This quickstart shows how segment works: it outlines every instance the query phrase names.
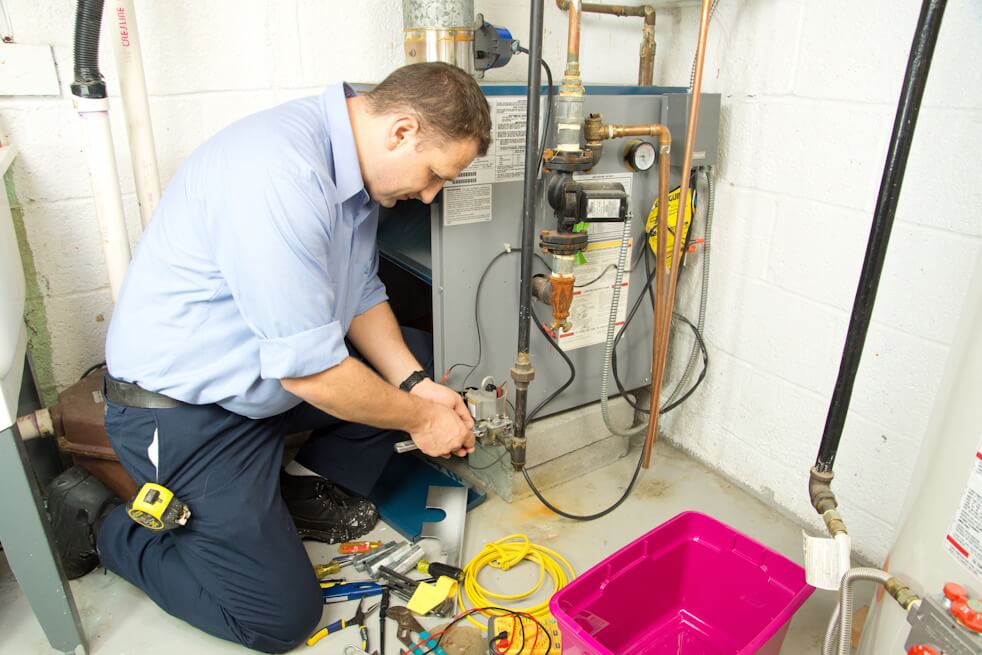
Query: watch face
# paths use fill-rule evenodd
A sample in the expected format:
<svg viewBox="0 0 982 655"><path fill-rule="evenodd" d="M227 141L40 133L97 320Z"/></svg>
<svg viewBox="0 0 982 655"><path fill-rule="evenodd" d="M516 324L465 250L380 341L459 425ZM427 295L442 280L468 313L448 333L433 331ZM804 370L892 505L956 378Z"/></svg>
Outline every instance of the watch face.
<svg viewBox="0 0 982 655"><path fill-rule="evenodd" d="M647 141L637 140L630 145L625 155L626 163L633 169L637 171L648 171L654 164L657 157L655 145Z"/></svg>

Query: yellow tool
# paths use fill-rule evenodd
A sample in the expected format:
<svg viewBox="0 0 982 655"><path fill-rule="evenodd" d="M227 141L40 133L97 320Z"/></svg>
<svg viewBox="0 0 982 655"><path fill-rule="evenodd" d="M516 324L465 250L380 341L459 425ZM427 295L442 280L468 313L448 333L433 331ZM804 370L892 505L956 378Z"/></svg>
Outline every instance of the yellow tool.
<svg viewBox="0 0 982 655"><path fill-rule="evenodd" d="M191 516L189 507L175 496L173 492L159 484L147 482L132 497L127 504L127 512L131 519L143 526L154 531L166 531L186 525Z"/></svg>
<svg viewBox="0 0 982 655"><path fill-rule="evenodd" d="M504 615L491 617L488 622L488 635L501 638L493 639L493 650L499 655L545 655L545 653L562 653L562 640L557 621L551 615L547 615L537 622L528 615ZM546 632L542 633L544 627Z"/></svg>

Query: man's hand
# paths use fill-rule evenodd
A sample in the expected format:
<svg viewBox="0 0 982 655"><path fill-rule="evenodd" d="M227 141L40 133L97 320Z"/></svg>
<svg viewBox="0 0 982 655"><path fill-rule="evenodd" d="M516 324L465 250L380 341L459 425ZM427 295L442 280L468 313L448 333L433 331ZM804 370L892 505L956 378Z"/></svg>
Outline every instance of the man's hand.
<svg viewBox="0 0 982 655"><path fill-rule="evenodd" d="M439 384L427 377L415 385L410 392L413 395L449 408L453 410L464 423L468 430L473 429L473 419L466 407L460 395L445 385Z"/></svg>
<svg viewBox="0 0 982 655"><path fill-rule="evenodd" d="M474 437L470 427L464 423L454 410L442 404L420 399L422 410L416 426L409 431L410 436L425 455L448 457L451 453L463 457L474 450Z"/></svg>

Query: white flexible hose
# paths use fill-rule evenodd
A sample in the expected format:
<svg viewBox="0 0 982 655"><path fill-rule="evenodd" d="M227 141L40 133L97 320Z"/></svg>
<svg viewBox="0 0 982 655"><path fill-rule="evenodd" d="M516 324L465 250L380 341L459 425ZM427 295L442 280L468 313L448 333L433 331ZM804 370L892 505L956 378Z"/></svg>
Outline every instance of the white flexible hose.
<svg viewBox="0 0 982 655"><path fill-rule="evenodd" d="M605 342L601 384L601 407L603 419L607 428L612 434L623 437L632 437L646 430L646 424L632 430L623 430L614 426L609 414L609 384L614 337L616 330L616 320L623 275L627 258L628 245L631 233L631 218L630 214L624 223L616 268L613 292ZM647 248L647 243L642 245Z"/></svg>
<svg viewBox="0 0 982 655"><path fill-rule="evenodd" d="M849 570L844 574L840 584L839 593L839 604L833 614L826 632L826 639L823 649L823 655L850 655L853 612L852 582L864 580L884 584L891 578L889 574L879 569L864 567L858 567Z"/></svg>

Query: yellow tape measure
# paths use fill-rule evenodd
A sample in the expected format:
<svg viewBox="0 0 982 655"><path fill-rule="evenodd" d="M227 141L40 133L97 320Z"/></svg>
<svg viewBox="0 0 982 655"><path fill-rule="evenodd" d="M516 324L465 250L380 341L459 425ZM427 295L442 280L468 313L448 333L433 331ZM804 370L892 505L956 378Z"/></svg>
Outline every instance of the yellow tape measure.
<svg viewBox="0 0 982 655"><path fill-rule="evenodd" d="M134 495L127 504L127 512L131 519L143 526L154 531L165 531L186 525L191 515L190 509L174 495L172 491L161 485L147 482Z"/></svg>

